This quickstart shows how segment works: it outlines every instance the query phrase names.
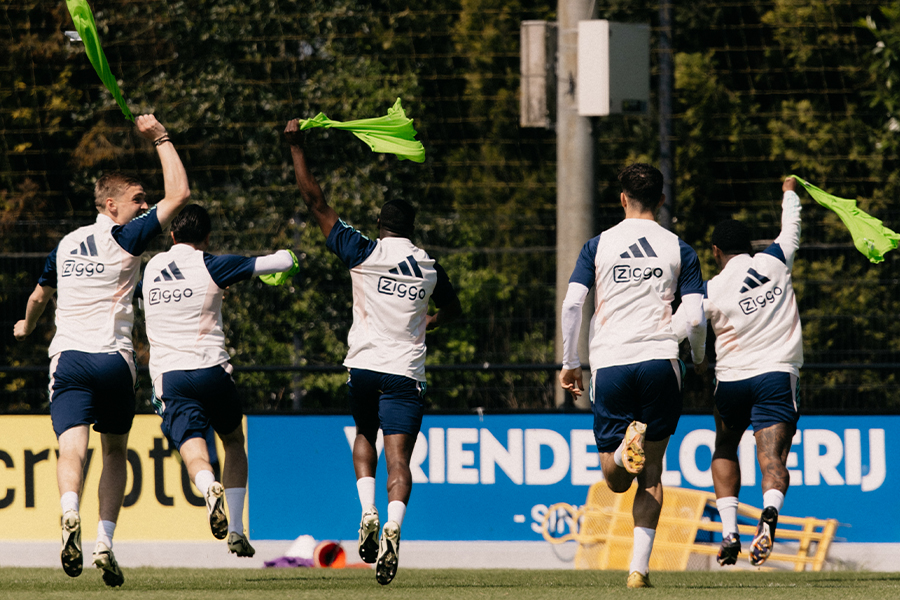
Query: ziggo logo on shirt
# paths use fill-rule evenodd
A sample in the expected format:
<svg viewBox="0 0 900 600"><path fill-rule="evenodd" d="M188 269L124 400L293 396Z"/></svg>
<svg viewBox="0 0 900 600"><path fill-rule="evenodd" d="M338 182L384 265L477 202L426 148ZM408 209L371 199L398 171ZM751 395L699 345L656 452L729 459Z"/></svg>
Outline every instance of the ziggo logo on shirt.
<svg viewBox="0 0 900 600"><path fill-rule="evenodd" d="M613 274L614 282L621 283L636 282L649 279L652 277L660 278L663 274L663 269L647 267L644 268L638 267L633 268L626 265L618 265L613 267Z"/></svg>
<svg viewBox="0 0 900 600"><path fill-rule="evenodd" d="M411 286L403 283L399 283L394 279L386 277L380 277L378 283L378 289L379 293L392 296L396 296L400 298L408 297L411 300L422 299L427 295L425 290L416 286Z"/></svg>
<svg viewBox="0 0 900 600"><path fill-rule="evenodd" d="M105 265L102 263L87 263L80 261L68 260L64 262L63 267L62 277L76 276L77 277L85 276L90 277L95 274L99 274L105 272Z"/></svg>

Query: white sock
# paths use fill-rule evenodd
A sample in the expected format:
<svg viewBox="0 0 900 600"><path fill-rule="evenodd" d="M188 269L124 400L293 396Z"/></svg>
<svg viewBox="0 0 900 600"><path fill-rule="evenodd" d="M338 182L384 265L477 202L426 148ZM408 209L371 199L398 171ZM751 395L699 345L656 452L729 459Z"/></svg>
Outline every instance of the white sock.
<svg viewBox="0 0 900 600"><path fill-rule="evenodd" d="M650 556L653 544L655 538L656 530L642 527L634 527L634 544L633 555L630 567L628 572L639 572L645 575L649 574L649 564Z"/></svg>
<svg viewBox="0 0 900 600"><path fill-rule="evenodd" d="M620 445L616 450L614 454L614 460L615 464L619 466L624 468L623 454L624 448L624 437L623 441Z"/></svg>
<svg viewBox="0 0 900 600"><path fill-rule="evenodd" d="M103 542L111 550L113 544L112 540L116 526L116 522L101 520L98 522L97 533L97 543Z"/></svg>
<svg viewBox="0 0 900 600"><path fill-rule="evenodd" d="M227 504L229 516L228 531L243 534L243 524L242 519L246 493L246 487L237 487L235 488L225 488L224 493Z"/></svg>
<svg viewBox="0 0 900 600"><path fill-rule="evenodd" d="M200 470L195 477L194 482L201 494L201 495L205 497L209 488L215 481L215 476L211 471L205 470Z"/></svg>
<svg viewBox="0 0 900 600"><path fill-rule="evenodd" d="M63 515L70 510L79 511L79 498L77 493L72 491L63 493L60 499L60 503Z"/></svg>
<svg viewBox="0 0 900 600"><path fill-rule="evenodd" d="M739 502L737 497L730 496L717 499L716 505L721 518L722 526L722 533L723 537L738 533L737 520L737 510Z"/></svg>
<svg viewBox="0 0 900 600"><path fill-rule="evenodd" d="M363 513L375 504L375 478L371 477L363 477L358 479L356 483L357 485L358 494Z"/></svg>
<svg viewBox="0 0 900 600"><path fill-rule="evenodd" d="M780 513L782 509L785 497L783 493L776 489L771 489L764 492L763 497L763 504L764 508L772 506Z"/></svg>
<svg viewBox="0 0 900 600"><path fill-rule="evenodd" d="M388 505L388 521L396 522L398 525L402 525L406 510L406 504L400 501L391 501Z"/></svg>

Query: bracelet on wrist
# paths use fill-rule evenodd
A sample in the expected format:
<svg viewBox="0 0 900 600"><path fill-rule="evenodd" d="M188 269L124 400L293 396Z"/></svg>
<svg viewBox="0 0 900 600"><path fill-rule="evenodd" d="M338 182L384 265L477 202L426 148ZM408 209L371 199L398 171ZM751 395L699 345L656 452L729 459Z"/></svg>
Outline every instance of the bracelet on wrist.
<svg viewBox="0 0 900 600"><path fill-rule="evenodd" d="M164 135L154 140L154 146L158 147L162 144L168 142L172 143L168 135L169 134L164 134Z"/></svg>

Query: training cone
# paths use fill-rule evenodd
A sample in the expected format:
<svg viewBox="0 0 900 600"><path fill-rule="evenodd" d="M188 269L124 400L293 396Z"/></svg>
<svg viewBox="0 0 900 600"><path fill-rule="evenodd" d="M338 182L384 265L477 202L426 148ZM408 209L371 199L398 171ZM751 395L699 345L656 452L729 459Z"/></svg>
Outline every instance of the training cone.
<svg viewBox="0 0 900 600"><path fill-rule="evenodd" d="M345 552L339 543L332 541L322 541L315 547L313 555L314 563L315 567L336 568L344 568L346 565L346 556Z"/></svg>

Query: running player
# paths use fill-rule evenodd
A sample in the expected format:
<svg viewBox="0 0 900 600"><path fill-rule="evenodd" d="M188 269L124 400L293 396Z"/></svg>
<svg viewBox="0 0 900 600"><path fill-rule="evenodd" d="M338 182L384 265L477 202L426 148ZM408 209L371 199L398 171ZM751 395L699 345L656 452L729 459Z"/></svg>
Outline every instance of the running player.
<svg viewBox="0 0 900 600"><path fill-rule="evenodd" d="M229 255L216 256L207 253L212 222L207 211L199 205L193 204L186 207L172 222L172 249L152 258L145 269L142 288L147 334L150 344L150 371L154 392L153 403L163 419L162 430L178 449L192 480L206 500L211 531L216 539L226 539L230 553L249 558L255 553L244 532L242 518L245 500L248 467L242 423L243 413L233 378L222 325L221 306L225 289L231 285L258 275L291 270L294 266L294 255L286 250L258 258ZM210 425L219 434L225 451L223 484L216 481L210 461L205 435ZM223 495L227 503L230 519L224 514Z"/></svg>
<svg viewBox="0 0 900 600"><path fill-rule="evenodd" d="M401 527L411 491L412 481L409 466L424 411L426 330L456 319L462 312L458 298L446 273L434 259L410 242L414 229L415 209L403 200L390 201L383 206L379 220L379 240L372 241L339 219L337 213L328 205L316 180L308 170L297 120L287 123L285 135L290 145L297 182L305 203L325 235L327 248L336 254L350 270L353 289L353 322L349 335L349 350L344 364L349 370L348 386L350 406L357 430L353 448L353 460L363 513L359 534L359 552L363 561L376 564L376 580L383 585L390 583L396 575ZM379 515L375 505L375 476L378 458L375 439L381 427L387 464L388 516L378 543ZM439 308L435 314L428 314L429 298Z"/></svg>
<svg viewBox="0 0 900 600"><path fill-rule="evenodd" d="M720 566L735 564L741 548L737 524L738 494L742 483L737 449L745 430L752 423L762 475L763 510L748 558L754 567L763 564L771 553L777 521L789 484L786 463L798 419L799 371L803 362L801 325L797 303L792 286L791 271L800 240L801 208L795 179L788 178L783 182L782 225L780 234L769 247L751 257L750 233L746 225L732 219L716 225L712 238L713 256L721 272L707 284L706 314L716 335L715 396L716 443L712 463L712 473L723 530L723 541L717 557Z"/></svg>
<svg viewBox="0 0 900 600"><path fill-rule="evenodd" d="M628 588L650 587L649 561L664 496L661 481L663 460L669 437L675 430L681 414L683 366L678 359L678 336L671 323L673 302L679 297L686 320L694 363L699 371L704 367L706 324L702 308L702 278L696 253L675 235L656 223L654 214L664 200L662 174L650 165L638 163L626 167L618 176L623 189L619 199L625 211L624 221L585 243L572 274L561 314L564 360L560 376L561 387L579 397L584 389L581 364L577 349L583 305L590 289L595 288L595 311L591 320L590 363L592 371L591 392L595 435L604 477L613 493L625 493L636 478L638 486L633 505L634 529L634 551L627 581Z"/></svg>
<svg viewBox="0 0 900 600"><path fill-rule="evenodd" d="M101 436L103 464L98 490L100 519L93 559L108 586L120 586L125 580L112 552L112 539L125 491L127 441L135 410L134 386L136 379L132 340L133 311L132 300L141 262L140 255L187 203L190 193L184 167L164 128L153 115L142 115L135 120L139 134L155 144L162 167L166 195L149 211L145 193L139 181L121 173L107 173L95 185L96 222L68 234L50 254L37 285L27 303L25 318L14 325L14 336L20 341L31 333L54 293L58 293L55 323L57 329L50 346L50 414L59 445L57 474L63 516L61 561L65 572L73 578L81 574L83 567L79 505L91 423Z"/></svg>

